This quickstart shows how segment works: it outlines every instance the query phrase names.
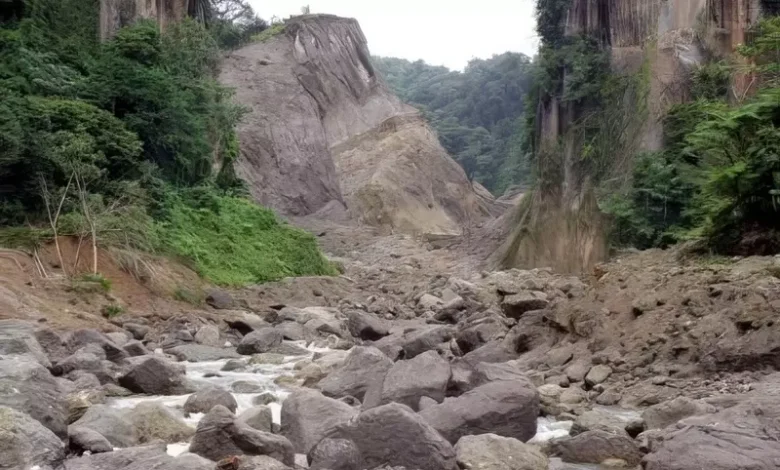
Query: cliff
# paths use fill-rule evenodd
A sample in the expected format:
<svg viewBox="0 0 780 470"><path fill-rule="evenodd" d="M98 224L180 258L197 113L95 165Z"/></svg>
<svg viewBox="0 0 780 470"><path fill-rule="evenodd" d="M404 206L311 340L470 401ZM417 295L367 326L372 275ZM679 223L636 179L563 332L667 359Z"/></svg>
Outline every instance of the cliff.
<svg viewBox="0 0 780 470"><path fill-rule="evenodd" d="M120 28L140 19L152 19L157 21L162 29L167 24L183 19L194 7L194 0L100 0L100 34L103 39L113 36Z"/></svg>
<svg viewBox="0 0 780 470"><path fill-rule="evenodd" d="M307 215L344 206L353 219L387 229L413 233L430 232L460 233L462 227L487 215L490 203L477 196L464 172L444 151L435 135L415 109L403 104L387 87L372 65L365 37L355 20L326 15L307 15L288 19L282 33L265 41L252 44L230 54L222 65L221 82L236 89L238 101L249 107L249 113L239 128L240 158L236 166L237 174L246 181L255 199L285 214Z"/></svg>
<svg viewBox="0 0 780 470"><path fill-rule="evenodd" d="M613 75L639 76L638 80L619 97L617 110L612 114L614 133L606 160L595 165L586 154L583 132L576 125L590 110L584 100L566 100L555 94L541 96L536 115L537 160L542 177L539 189L513 213L506 215L502 229L507 235L504 242L493 254L492 263L505 266L552 266L561 271L578 272L589 268L607 257L607 222L600 213L595 195L597 179L620 179L631 172L632 156L644 151L659 150L663 145L663 118L672 105L689 100L690 74L692 68L709 60L730 57L737 45L744 43L746 32L761 14L762 2L758 0L572 0L561 18L563 34L568 37L584 35L594 39L608 55ZM736 94L746 93L749 83L738 76L732 85ZM563 69L561 83L571 80L570 71Z"/></svg>

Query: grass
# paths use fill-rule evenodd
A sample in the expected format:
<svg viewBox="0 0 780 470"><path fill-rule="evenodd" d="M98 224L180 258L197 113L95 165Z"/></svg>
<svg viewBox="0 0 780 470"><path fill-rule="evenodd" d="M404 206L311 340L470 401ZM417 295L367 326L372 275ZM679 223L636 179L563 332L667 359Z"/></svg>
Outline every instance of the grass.
<svg viewBox="0 0 780 470"><path fill-rule="evenodd" d="M206 203L190 204L179 198L169 206L167 221L160 226L160 237L169 253L189 261L195 271L208 281L222 286L240 286L278 280L285 277L313 275L334 275L338 273L319 250L314 237L308 233L281 223L273 212L243 198L228 196L213 196Z"/></svg>
<svg viewBox="0 0 780 470"><path fill-rule="evenodd" d="M205 299L205 295L200 291L194 291L186 288L178 287L174 290L173 297L177 300L183 302L188 303L194 306L200 306L204 303Z"/></svg>
<svg viewBox="0 0 780 470"><path fill-rule="evenodd" d="M125 308L120 305L113 304L109 305L105 305L101 310L104 317L109 318L113 318L119 316L125 312Z"/></svg>
<svg viewBox="0 0 780 470"><path fill-rule="evenodd" d="M89 274L84 274L77 279L79 281L85 283L95 284L99 285L101 289L105 292L110 292L112 286L112 282L100 273L87 273Z"/></svg>
<svg viewBox="0 0 780 470"><path fill-rule="evenodd" d="M283 33L284 33L286 25L283 23L278 23L273 25L261 32L255 35L251 38L252 42L266 42L275 37Z"/></svg>

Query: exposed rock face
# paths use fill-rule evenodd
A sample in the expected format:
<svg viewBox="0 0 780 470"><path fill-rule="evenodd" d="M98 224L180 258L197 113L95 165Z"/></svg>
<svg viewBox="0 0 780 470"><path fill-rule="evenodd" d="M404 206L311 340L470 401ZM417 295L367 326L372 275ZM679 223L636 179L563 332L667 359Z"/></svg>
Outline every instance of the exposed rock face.
<svg viewBox="0 0 780 470"><path fill-rule="evenodd" d="M194 0L100 0L100 34L103 39L112 37L120 28L140 19L155 19L162 29L168 24L183 19L194 6Z"/></svg>
<svg viewBox="0 0 780 470"><path fill-rule="evenodd" d="M237 100L252 109L238 130L242 153L236 168L239 176L246 180L255 199L286 214L305 215L321 211L331 218L344 203L353 217L369 224L406 231L459 232L462 225L487 213L461 168L446 154L435 135L416 111L392 94L372 66L365 38L356 20L324 15L307 15L287 20L285 32L264 43L255 43L232 53L223 63L221 81L237 89Z"/></svg>
<svg viewBox="0 0 780 470"><path fill-rule="evenodd" d="M65 456L63 443L54 433L45 427L39 422L25 414L7 407L0 406L0 464L2 468L17 469L24 469L49 465L56 466Z"/></svg>

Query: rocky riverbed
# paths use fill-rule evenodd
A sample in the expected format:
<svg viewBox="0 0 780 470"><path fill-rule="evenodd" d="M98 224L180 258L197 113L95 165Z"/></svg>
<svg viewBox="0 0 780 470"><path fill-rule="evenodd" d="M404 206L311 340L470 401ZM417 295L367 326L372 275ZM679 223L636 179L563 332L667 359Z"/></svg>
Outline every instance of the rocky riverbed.
<svg viewBox="0 0 780 470"><path fill-rule="evenodd" d="M340 252L346 271L341 277L296 279L232 292L214 290L209 295L210 308L166 315L129 312L98 328L50 328L47 321L0 320L0 468L87 470L269 469L304 468L341 470L385 468L522 470L632 468L651 470L774 469L780 465L780 397L778 316L780 287L773 258L754 258L714 263L686 262L670 252L627 254L585 276L562 276L545 269L482 272L445 250L425 250L408 238L364 240L360 258Z"/></svg>

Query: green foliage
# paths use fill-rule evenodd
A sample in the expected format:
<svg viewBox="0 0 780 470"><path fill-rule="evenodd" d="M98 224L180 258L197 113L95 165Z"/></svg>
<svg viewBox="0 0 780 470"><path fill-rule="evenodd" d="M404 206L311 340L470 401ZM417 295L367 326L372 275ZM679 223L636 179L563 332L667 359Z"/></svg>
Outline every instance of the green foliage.
<svg viewBox="0 0 780 470"><path fill-rule="evenodd" d="M725 99L729 95L732 68L728 64L721 62L714 62L696 68L692 74L692 81L691 94L694 100L714 100Z"/></svg>
<svg viewBox="0 0 780 470"><path fill-rule="evenodd" d="M101 312L103 316L110 319L119 316L125 312L125 308L123 306L116 304L110 304L102 307Z"/></svg>
<svg viewBox="0 0 780 470"><path fill-rule="evenodd" d="M544 44L551 46L558 46L564 39L564 34L565 26L564 21L568 10L571 5L571 0L537 0L536 8L537 22L537 30Z"/></svg>
<svg viewBox="0 0 780 470"><path fill-rule="evenodd" d="M275 37L280 35L284 33L286 26L285 24L280 22L273 25L264 30L259 33L252 36L251 41L256 42L266 42Z"/></svg>
<svg viewBox="0 0 780 470"><path fill-rule="evenodd" d="M107 293L111 291L112 286L112 282L100 273L88 273L90 274L85 274L79 277L76 281L77 282L88 284L93 284L99 286L102 291Z"/></svg>
<svg viewBox="0 0 780 470"><path fill-rule="evenodd" d="M177 300L183 302L190 304L194 306L201 306L205 301L205 295L202 291L181 287L177 287L174 291L173 297Z"/></svg>
<svg viewBox="0 0 780 470"><path fill-rule="evenodd" d="M208 280L221 285L234 286L276 280L290 276L313 275L333 275L335 271L317 249L316 241L312 235L279 222L273 213L244 199L228 196L219 196L210 191L194 191L183 194L172 195L166 205L166 217L160 228L160 237L166 249L171 253L191 261L198 273Z"/></svg>
<svg viewBox="0 0 780 470"><path fill-rule="evenodd" d="M373 62L392 89L405 101L419 108L434 127L444 148L463 166L469 177L481 183L495 193L502 193L509 185L525 183L527 176L517 141L522 136L518 119L522 115L525 104L524 96L530 84L531 59L521 54L505 53L486 60L471 60L464 72L451 71L444 67L429 65L421 61L411 62L402 59L375 57Z"/></svg>

